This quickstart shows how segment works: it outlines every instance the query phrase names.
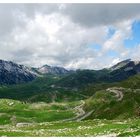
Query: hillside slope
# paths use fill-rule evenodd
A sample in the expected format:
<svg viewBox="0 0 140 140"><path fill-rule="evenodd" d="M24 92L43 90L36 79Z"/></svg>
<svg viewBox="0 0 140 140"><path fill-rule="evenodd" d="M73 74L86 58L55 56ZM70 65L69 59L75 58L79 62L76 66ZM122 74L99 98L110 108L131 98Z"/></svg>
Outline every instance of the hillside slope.
<svg viewBox="0 0 140 140"><path fill-rule="evenodd" d="M29 102L37 102L41 101L48 102L57 102L72 101L76 100L85 99L85 97L84 96L79 94L79 91L76 91L72 89L63 88L55 87L53 84L61 77L55 77L52 75L48 75L44 77L39 77L35 80L31 82L23 84L11 85L6 85L0 86L0 98L5 98L19 100Z"/></svg>
<svg viewBox="0 0 140 140"><path fill-rule="evenodd" d="M91 119L95 118L102 119L118 119L136 117L140 117L140 74L133 76L126 80L122 82L116 83L113 85L109 85L95 92L90 98L86 100L86 103L84 108L86 112L89 112L90 110L94 110L93 113L86 119ZM92 88L90 87L90 90L88 90L89 92Z"/></svg>

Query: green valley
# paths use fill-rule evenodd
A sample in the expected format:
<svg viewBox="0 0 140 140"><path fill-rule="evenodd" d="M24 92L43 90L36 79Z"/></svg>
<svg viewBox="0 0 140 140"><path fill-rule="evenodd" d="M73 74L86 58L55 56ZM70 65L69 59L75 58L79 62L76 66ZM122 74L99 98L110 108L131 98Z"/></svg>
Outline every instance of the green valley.
<svg viewBox="0 0 140 140"><path fill-rule="evenodd" d="M16 84L12 85L2 84L0 87L0 136L139 136L140 134L140 78L140 74L135 74L134 76L130 76L121 81L115 80L112 82L107 78L113 75L111 70L92 71L88 70L82 70L84 71L73 72L69 74L64 75L44 74L38 77L34 80L27 83ZM119 73L115 71L118 75Z"/></svg>

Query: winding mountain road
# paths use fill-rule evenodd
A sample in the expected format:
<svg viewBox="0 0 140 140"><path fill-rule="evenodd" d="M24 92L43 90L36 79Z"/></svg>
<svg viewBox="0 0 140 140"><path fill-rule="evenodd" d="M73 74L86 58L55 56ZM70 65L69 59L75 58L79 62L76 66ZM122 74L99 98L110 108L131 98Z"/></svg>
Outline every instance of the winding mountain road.
<svg viewBox="0 0 140 140"><path fill-rule="evenodd" d="M94 111L95 110L91 110L91 111L86 113L82 116L81 116L76 120L79 121L80 121L86 118L91 115Z"/></svg>
<svg viewBox="0 0 140 140"><path fill-rule="evenodd" d="M81 104L77 106L73 109L74 111L75 113L76 111L76 117L71 118L63 120L64 121L75 121L73 120L77 121L80 121L84 119L90 115L91 115L94 110L90 110L92 111L86 113L83 108L85 104L85 101L81 100Z"/></svg>
<svg viewBox="0 0 140 140"><path fill-rule="evenodd" d="M76 113L77 114L76 117L71 118L63 120L64 121L71 121L75 120L76 121L80 121L86 118L91 115L94 111L94 109L89 112L85 112L83 108L85 104L85 101L81 100L81 104L77 106L73 109ZM117 98L117 101L121 101L123 99L123 95L124 97L122 90L125 88L117 87L111 87L113 88L109 88L105 90L111 93L114 93L116 98Z"/></svg>
<svg viewBox="0 0 140 140"><path fill-rule="evenodd" d="M116 95L117 100L120 101L123 99L123 94L122 90L121 92L122 88L112 87L114 88L109 88L105 90L108 91L112 93L115 93Z"/></svg>

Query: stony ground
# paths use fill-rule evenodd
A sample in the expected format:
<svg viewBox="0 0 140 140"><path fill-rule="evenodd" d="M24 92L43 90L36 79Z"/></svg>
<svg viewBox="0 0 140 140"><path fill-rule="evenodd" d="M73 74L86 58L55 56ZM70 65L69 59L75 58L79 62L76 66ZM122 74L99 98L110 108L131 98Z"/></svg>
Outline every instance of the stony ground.
<svg viewBox="0 0 140 140"><path fill-rule="evenodd" d="M128 120L121 121L117 120L110 121L108 120L93 120L83 121L75 122L77 121L60 122L62 121L53 122L33 123L19 123L16 125L6 125L0 126L0 135L3 136L48 136L46 137L51 136L115 136L140 136L140 120L137 119L133 120L130 119Z"/></svg>

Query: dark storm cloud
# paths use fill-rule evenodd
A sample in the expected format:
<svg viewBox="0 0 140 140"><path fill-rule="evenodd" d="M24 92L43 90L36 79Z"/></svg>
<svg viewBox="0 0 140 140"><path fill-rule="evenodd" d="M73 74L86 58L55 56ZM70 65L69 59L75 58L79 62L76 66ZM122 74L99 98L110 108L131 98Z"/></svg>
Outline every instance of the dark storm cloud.
<svg viewBox="0 0 140 140"><path fill-rule="evenodd" d="M129 19L127 18L132 18L140 14L140 4L65 4L64 8L60 9L60 4L0 4L0 34L4 35L2 34L8 33L16 27L20 26L24 26L24 25L26 21L20 16L25 16L30 19L34 17L36 13L45 14L50 14L55 12L60 13L66 16L70 17L70 19L74 22L87 27L91 27L95 26L111 24L119 21Z"/></svg>
<svg viewBox="0 0 140 140"><path fill-rule="evenodd" d="M63 10L63 14L65 14L69 16L73 21L77 23L88 27L95 26L111 24L117 22L121 22L119 21L124 20L135 17L135 16L140 15L140 4L67 4L66 8Z"/></svg>

